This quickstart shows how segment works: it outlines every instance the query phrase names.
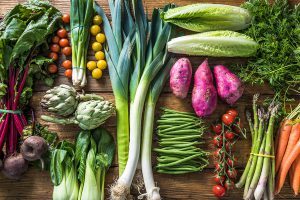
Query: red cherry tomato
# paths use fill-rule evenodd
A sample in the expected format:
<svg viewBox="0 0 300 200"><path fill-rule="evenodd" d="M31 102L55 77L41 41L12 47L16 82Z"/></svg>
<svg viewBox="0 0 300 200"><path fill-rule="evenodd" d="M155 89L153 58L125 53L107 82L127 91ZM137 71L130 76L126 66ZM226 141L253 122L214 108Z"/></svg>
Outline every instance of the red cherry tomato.
<svg viewBox="0 0 300 200"><path fill-rule="evenodd" d="M51 64L49 65L48 66L48 72L52 74L53 74L57 73L58 69L58 68L55 64Z"/></svg>
<svg viewBox="0 0 300 200"><path fill-rule="evenodd" d="M67 46L62 49L62 53L66 56L70 56L72 53L72 48L68 46Z"/></svg>
<svg viewBox="0 0 300 200"><path fill-rule="evenodd" d="M50 46L50 50L53 52L54 52L58 53L60 50L60 46L57 44L53 44Z"/></svg>
<svg viewBox="0 0 300 200"><path fill-rule="evenodd" d="M223 148L219 148L215 150L214 153L215 158L220 158L224 157L225 153L222 149Z"/></svg>
<svg viewBox="0 0 300 200"><path fill-rule="evenodd" d="M71 78L72 78L72 70L71 69L67 69L64 74L66 77Z"/></svg>
<svg viewBox="0 0 300 200"><path fill-rule="evenodd" d="M233 126L233 128L234 132L239 134L240 132L241 134L241 129L242 129L240 121L237 121Z"/></svg>
<svg viewBox="0 0 300 200"><path fill-rule="evenodd" d="M223 184L225 180L225 176L224 175L220 175L218 174L214 176L214 179L215 183L223 185L221 184Z"/></svg>
<svg viewBox="0 0 300 200"><path fill-rule="evenodd" d="M58 36L53 36L51 41L53 42L51 43L57 44L58 44L58 43L60 39Z"/></svg>
<svg viewBox="0 0 300 200"><path fill-rule="evenodd" d="M223 114L222 117L222 121L225 125L230 126L234 121L235 119L236 118L231 115L227 114Z"/></svg>
<svg viewBox="0 0 300 200"><path fill-rule="evenodd" d="M217 147L222 147L223 143L223 137L221 135L217 135L215 136L214 136L213 140L213 144Z"/></svg>
<svg viewBox="0 0 300 200"><path fill-rule="evenodd" d="M228 114L234 117L235 119L238 115L238 114L237 110L233 109L228 109L230 110L227 110L226 114Z"/></svg>
<svg viewBox="0 0 300 200"><path fill-rule="evenodd" d="M234 182L232 180L228 179L225 181L225 185L224 185L226 189L226 190L230 190L234 189Z"/></svg>
<svg viewBox="0 0 300 200"><path fill-rule="evenodd" d="M66 24L70 23L70 15L68 14L64 14L62 17L62 21Z"/></svg>
<svg viewBox="0 0 300 200"><path fill-rule="evenodd" d="M58 54L54 52L52 52L48 54L48 57L54 60L55 62L58 58Z"/></svg>
<svg viewBox="0 0 300 200"><path fill-rule="evenodd" d="M64 61L63 61L62 65L61 63L62 67L64 67L66 69L71 69L72 67L72 62L70 60L66 60Z"/></svg>
<svg viewBox="0 0 300 200"><path fill-rule="evenodd" d="M232 147L232 143L228 142L226 142L225 147L226 151L229 152L230 151Z"/></svg>
<svg viewBox="0 0 300 200"><path fill-rule="evenodd" d="M226 171L226 172L229 178L234 179L237 177L237 170L236 172L235 168L231 168Z"/></svg>
<svg viewBox="0 0 300 200"><path fill-rule="evenodd" d="M227 161L227 165L228 163L229 167L232 167L230 168L234 167L234 166L237 162L237 161L236 157L231 157L233 158L228 158Z"/></svg>
<svg viewBox="0 0 300 200"><path fill-rule="evenodd" d="M57 35L61 38L66 38L68 34L67 35L67 31L63 28L62 28L57 31Z"/></svg>
<svg viewBox="0 0 300 200"><path fill-rule="evenodd" d="M224 163L216 163L215 166L216 171L219 172L225 168L226 169L228 168L222 164Z"/></svg>
<svg viewBox="0 0 300 200"><path fill-rule="evenodd" d="M235 135L234 133L230 131L226 131L225 133L225 137L226 139L231 141L232 140L234 139Z"/></svg>
<svg viewBox="0 0 300 200"><path fill-rule="evenodd" d="M63 38L61 39L60 39L59 43L60 47L65 47L69 46L69 42L68 39Z"/></svg>
<svg viewBox="0 0 300 200"><path fill-rule="evenodd" d="M213 190L212 190L214 195L217 197L223 197L225 195L226 191L224 187L220 185L215 185L214 187L213 185Z"/></svg>
<svg viewBox="0 0 300 200"><path fill-rule="evenodd" d="M215 124L217 125L212 125L212 129L214 132L215 133L219 135L220 133L221 135L222 129L222 125L220 124Z"/></svg>

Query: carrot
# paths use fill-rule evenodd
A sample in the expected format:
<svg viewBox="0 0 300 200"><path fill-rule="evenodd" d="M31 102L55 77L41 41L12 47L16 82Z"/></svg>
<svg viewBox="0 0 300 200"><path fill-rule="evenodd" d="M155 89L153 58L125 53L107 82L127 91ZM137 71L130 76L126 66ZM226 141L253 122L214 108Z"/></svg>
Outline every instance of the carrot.
<svg viewBox="0 0 300 200"><path fill-rule="evenodd" d="M294 194L297 195L298 195L299 190L300 186L300 156L298 156L296 160L295 160L293 164L295 168L294 171L295 172L294 175L292 185L293 191L294 189Z"/></svg>
<svg viewBox="0 0 300 200"><path fill-rule="evenodd" d="M287 119L282 122L282 126L280 127L280 131L278 137L277 135L278 140L278 144L275 146L277 146L276 150L275 159L276 164L275 165L275 172L277 173L280 167L281 162L284 156L289 139L290 135L290 134L292 127L291 125L287 125L291 123L291 120Z"/></svg>
<svg viewBox="0 0 300 200"><path fill-rule="evenodd" d="M282 163L279 170L278 174L276 178L276 189L275 194L278 194L280 191L285 181L286 176L292 164L296 159L299 156L300 152L300 140L299 140L294 147L289 155L283 163L282 161Z"/></svg>
<svg viewBox="0 0 300 200"><path fill-rule="evenodd" d="M289 181L291 188L293 185L293 180L294 182L293 178L294 180L295 168L295 163L294 161L289 171Z"/></svg>

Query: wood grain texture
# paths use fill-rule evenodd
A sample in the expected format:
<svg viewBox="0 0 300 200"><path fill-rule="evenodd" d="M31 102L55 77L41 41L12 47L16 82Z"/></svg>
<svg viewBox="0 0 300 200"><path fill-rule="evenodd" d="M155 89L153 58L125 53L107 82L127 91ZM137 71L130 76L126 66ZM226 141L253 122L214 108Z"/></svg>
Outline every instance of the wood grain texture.
<svg viewBox="0 0 300 200"><path fill-rule="evenodd" d="M215 199L211 191L213 184L212 180L214 163L210 157L210 165L203 172L177 176L160 174L155 173L155 180L160 188L163 199L170 200L198 200ZM5 199L9 200L26 199L30 200L51 199L53 186L52 186L48 172L42 172L32 167L20 181L12 181L7 179L0 173L0 200ZM266 85L258 86L247 85L243 96L236 105L236 109L241 113L241 119L246 128L244 111L251 106L252 95L257 92L262 93L262 99L268 97L272 97L273 91ZM159 116L159 107L164 106L182 111L192 111L190 96L185 100L176 99L170 92L170 88L166 86L159 100L155 116ZM85 90L87 93L94 92L113 102L114 99L107 69L100 81L93 80L88 72L88 84ZM155 7L160 7L171 2L181 5L185 5L197 2L221 3L233 5L239 5L245 1L239 0L147 0L143 2L149 12ZM246 163L251 145L250 138L239 141L234 147L235 154L239 159L237 166L241 174L242 170ZM76 134L79 130L77 126L62 126L43 122L43 124L49 125L49 129L59 133L59 138L73 141ZM45 114L41 108L39 102L45 90L50 89L38 82L30 105L35 109L38 120L41 114ZM6 12L17 4L25 1L23 0L0 0L0 17L3 17ZM118 167L116 157L107 177L106 193L108 193L109 185L111 185L117 177ZM221 58L209 60L211 66L218 64L224 64L228 66L234 63L243 63L247 60L241 59L224 59ZM219 117L229 106L219 101L217 110L213 115L206 119L209 124ZM68 0L51 0L52 4L64 13L68 13L70 4ZM116 136L116 119L113 115L104 126ZM287 183L283 190L278 199L293 199L294 197ZM209 144L213 134L208 131L204 136L206 144L202 147L209 152L213 152L214 148ZM224 198L234 200L242 199L242 190L235 189ZM69 80L63 76L63 69L60 69L59 75L56 81L56 85L63 84L72 84ZM191 61L193 65L194 69L204 60L200 57L191 57ZM108 6L106 0L97 1L104 9L108 14ZM132 193L135 200L139 194L138 190L133 187ZM299 0L292 0L291 3L299 3ZM88 58L93 59L91 50ZM153 155L153 163L155 166L155 155ZM156 138L154 138L154 145L156 145Z"/></svg>

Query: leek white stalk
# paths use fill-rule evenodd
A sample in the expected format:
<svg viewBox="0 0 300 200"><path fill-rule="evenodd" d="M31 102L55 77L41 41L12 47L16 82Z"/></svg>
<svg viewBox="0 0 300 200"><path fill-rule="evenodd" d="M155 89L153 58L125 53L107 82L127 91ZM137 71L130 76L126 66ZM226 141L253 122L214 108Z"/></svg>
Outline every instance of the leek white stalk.
<svg viewBox="0 0 300 200"><path fill-rule="evenodd" d="M156 187L153 176L151 157L152 145L152 140L154 121L155 111L155 107L159 96L166 81L169 76L170 70L174 62L173 58L168 63L159 73L155 79L153 80L149 90L145 107L144 120L143 132L142 139L142 147L141 158L142 172L146 189L146 193L147 199L152 200L160 200L161 198L159 192L159 187ZM141 195L141 197L143 196L145 195Z"/></svg>

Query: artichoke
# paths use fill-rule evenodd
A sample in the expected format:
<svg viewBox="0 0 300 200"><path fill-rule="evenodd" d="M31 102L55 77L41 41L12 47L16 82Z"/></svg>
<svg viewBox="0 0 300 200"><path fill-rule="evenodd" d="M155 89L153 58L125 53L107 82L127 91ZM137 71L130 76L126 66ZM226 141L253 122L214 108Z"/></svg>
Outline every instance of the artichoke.
<svg viewBox="0 0 300 200"><path fill-rule="evenodd" d="M115 108L113 104L108 101L100 100L88 100L90 101L81 102L79 103L77 108L73 117L61 119L48 116L44 115L41 116L41 119L45 121L61 124L65 125L66 124L78 124L81 129L85 130L89 130L94 129L98 127L102 124L115 112Z"/></svg>
<svg viewBox="0 0 300 200"><path fill-rule="evenodd" d="M58 86L57 86L47 91L43 98L42 97L41 104L42 108L61 116L68 116L74 113L80 101L83 101L91 99L98 99L102 100L103 98L97 95L91 94L84 95L80 95L73 87L63 84Z"/></svg>

